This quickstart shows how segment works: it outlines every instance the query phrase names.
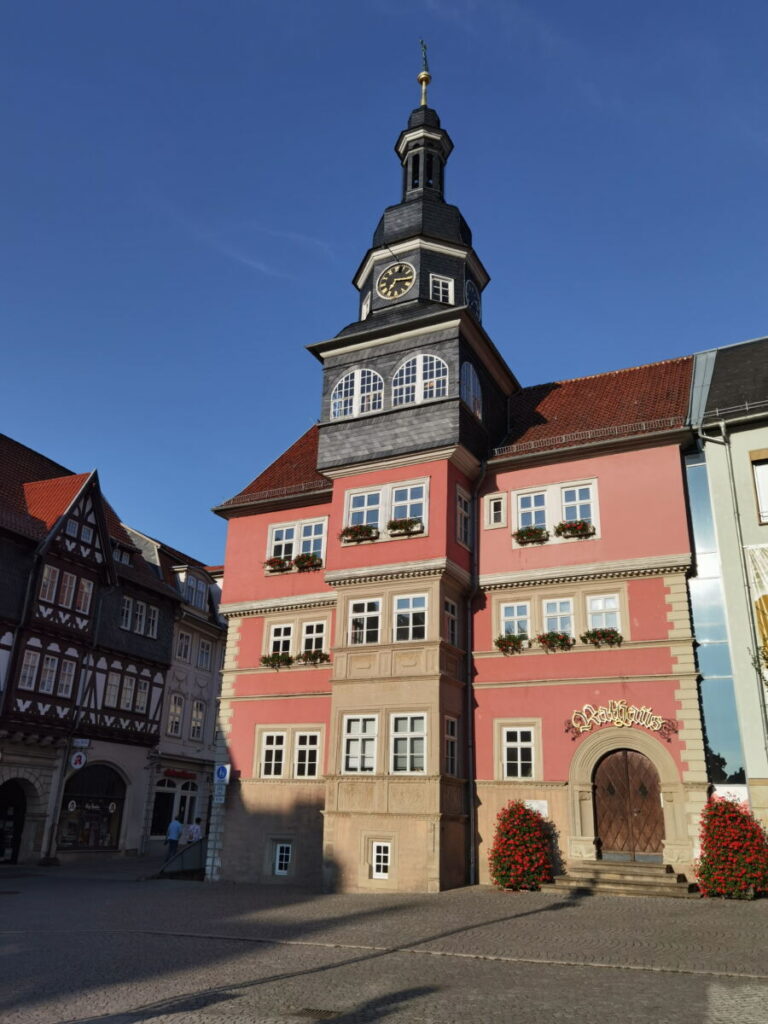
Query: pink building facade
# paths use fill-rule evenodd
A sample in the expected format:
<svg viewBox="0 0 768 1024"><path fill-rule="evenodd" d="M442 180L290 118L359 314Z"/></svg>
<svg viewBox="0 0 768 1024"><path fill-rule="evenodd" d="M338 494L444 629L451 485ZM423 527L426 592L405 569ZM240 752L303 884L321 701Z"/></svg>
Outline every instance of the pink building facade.
<svg viewBox="0 0 768 1024"><path fill-rule="evenodd" d="M220 720L234 770L218 835L212 836L212 877L357 891L433 891L487 879L487 855L498 810L510 799L525 799L550 821L560 866L597 859L657 863L688 871L696 855L697 820L708 787L686 583L692 560L680 446L685 443L692 361L686 359L523 389L483 328L481 295L489 279L458 209L445 202L443 169L453 144L426 101L411 116L395 147L403 168L403 201L386 209L353 281L360 294L358 318L332 339L309 346L324 369L320 421L240 493L215 510L229 521L221 611L229 620Z"/></svg>

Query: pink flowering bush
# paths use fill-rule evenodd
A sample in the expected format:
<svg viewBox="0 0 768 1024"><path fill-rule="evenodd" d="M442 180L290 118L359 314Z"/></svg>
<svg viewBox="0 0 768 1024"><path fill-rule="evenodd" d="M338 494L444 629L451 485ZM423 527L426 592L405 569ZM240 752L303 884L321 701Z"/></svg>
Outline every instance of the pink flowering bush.
<svg viewBox="0 0 768 1024"><path fill-rule="evenodd" d="M731 799L711 797L702 811L700 835L701 855L697 871L697 880L702 895L738 899L750 899L768 893L768 835L746 805Z"/></svg>
<svg viewBox="0 0 768 1024"><path fill-rule="evenodd" d="M499 811L494 841L489 853L489 867L492 881L498 888L517 890L538 890L542 884L552 882L552 869L550 853L550 841L545 820L538 812L530 809L521 801L511 801Z"/></svg>

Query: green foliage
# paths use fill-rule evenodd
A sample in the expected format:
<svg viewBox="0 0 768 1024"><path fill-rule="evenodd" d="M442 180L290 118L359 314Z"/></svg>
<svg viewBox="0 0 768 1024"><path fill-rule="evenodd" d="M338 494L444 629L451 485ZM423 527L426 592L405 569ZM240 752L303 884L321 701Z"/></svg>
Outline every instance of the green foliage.
<svg viewBox="0 0 768 1024"><path fill-rule="evenodd" d="M552 881L552 871L550 851L550 841L545 820L539 813L528 808L521 800L511 801L498 812L494 841L489 853L489 867L492 881L499 888L517 890L537 890L544 884Z"/></svg>

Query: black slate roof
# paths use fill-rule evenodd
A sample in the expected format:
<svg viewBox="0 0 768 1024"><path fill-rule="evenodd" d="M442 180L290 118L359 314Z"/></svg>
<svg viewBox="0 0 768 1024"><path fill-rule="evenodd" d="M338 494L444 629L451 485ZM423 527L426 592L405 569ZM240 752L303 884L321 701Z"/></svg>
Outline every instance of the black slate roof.
<svg viewBox="0 0 768 1024"><path fill-rule="evenodd" d="M706 404L705 419L719 418L724 414L731 414L768 411L768 337L718 349Z"/></svg>

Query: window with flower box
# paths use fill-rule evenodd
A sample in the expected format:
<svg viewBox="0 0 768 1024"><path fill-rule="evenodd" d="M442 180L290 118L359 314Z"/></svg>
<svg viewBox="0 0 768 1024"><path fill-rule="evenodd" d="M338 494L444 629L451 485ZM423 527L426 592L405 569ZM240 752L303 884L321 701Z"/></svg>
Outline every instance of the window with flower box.
<svg viewBox="0 0 768 1024"><path fill-rule="evenodd" d="M562 599L544 599L543 604L543 623L545 632L559 632L574 635L573 614L573 601L570 597Z"/></svg>
<svg viewBox="0 0 768 1024"><path fill-rule="evenodd" d="M298 554L312 554L323 560L325 551L326 519L319 519L272 525L269 532L268 551L268 558L278 558L290 563Z"/></svg>
<svg viewBox="0 0 768 1024"><path fill-rule="evenodd" d="M547 543L569 543L575 536L578 540L600 535L597 494L597 483L595 479L568 483L559 483L513 492L512 508L514 521L511 525L512 533L529 528L536 528L548 531ZM580 534L566 528L568 523L584 523L584 532ZM567 525L562 534L556 531L560 524Z"/></svg>
<svg viewBox="0 0 768 1024"><path fill-rule="evenodd" d="M530 606L528 602L503 603L500 608L501 614L500 631L503 636L509 636L522 635L531 636Z"/></svg>
<svg viewBox="0 0 768 1024"><path fill-rule="evenodd" d="M307 652L323 651L325 644L325 621L318 622L307 622L303 624L302 631L302 651Z"/></svg>
<svg viewBox="0 0 768 1024"><path fill-rule="evenodd" d="M546 528L547 524L546 509L546 492L534 492L532 493L518 495L517 500L518 513L517 517L518 529L533 526Z"/></svg>
<svg viewBox="0 0 768 1024"><path fill-rule="evenodd" d="M376 488L348 491L345 500L345 525L349 527L364 526L383 533L386 526L392 536L404 532L395 524L402 522L410 527L406 532L425 532L428 526L428 480L422 479L391 484Z"/></svg>
<svg viewBox="0 0 768 1024"><path fill-rule="evenodd" d="M270 633L270 654L291 654L292 645L293 629L292 624L282 624L280 625L272 625Z"/></svg>
<svg viewBox="0 0 768 1024"><path fill-rule="evenodd" d="M588 629L620 628L619 611L619 598L617 594L609 595L593 595L587 597Z"/></svg>

